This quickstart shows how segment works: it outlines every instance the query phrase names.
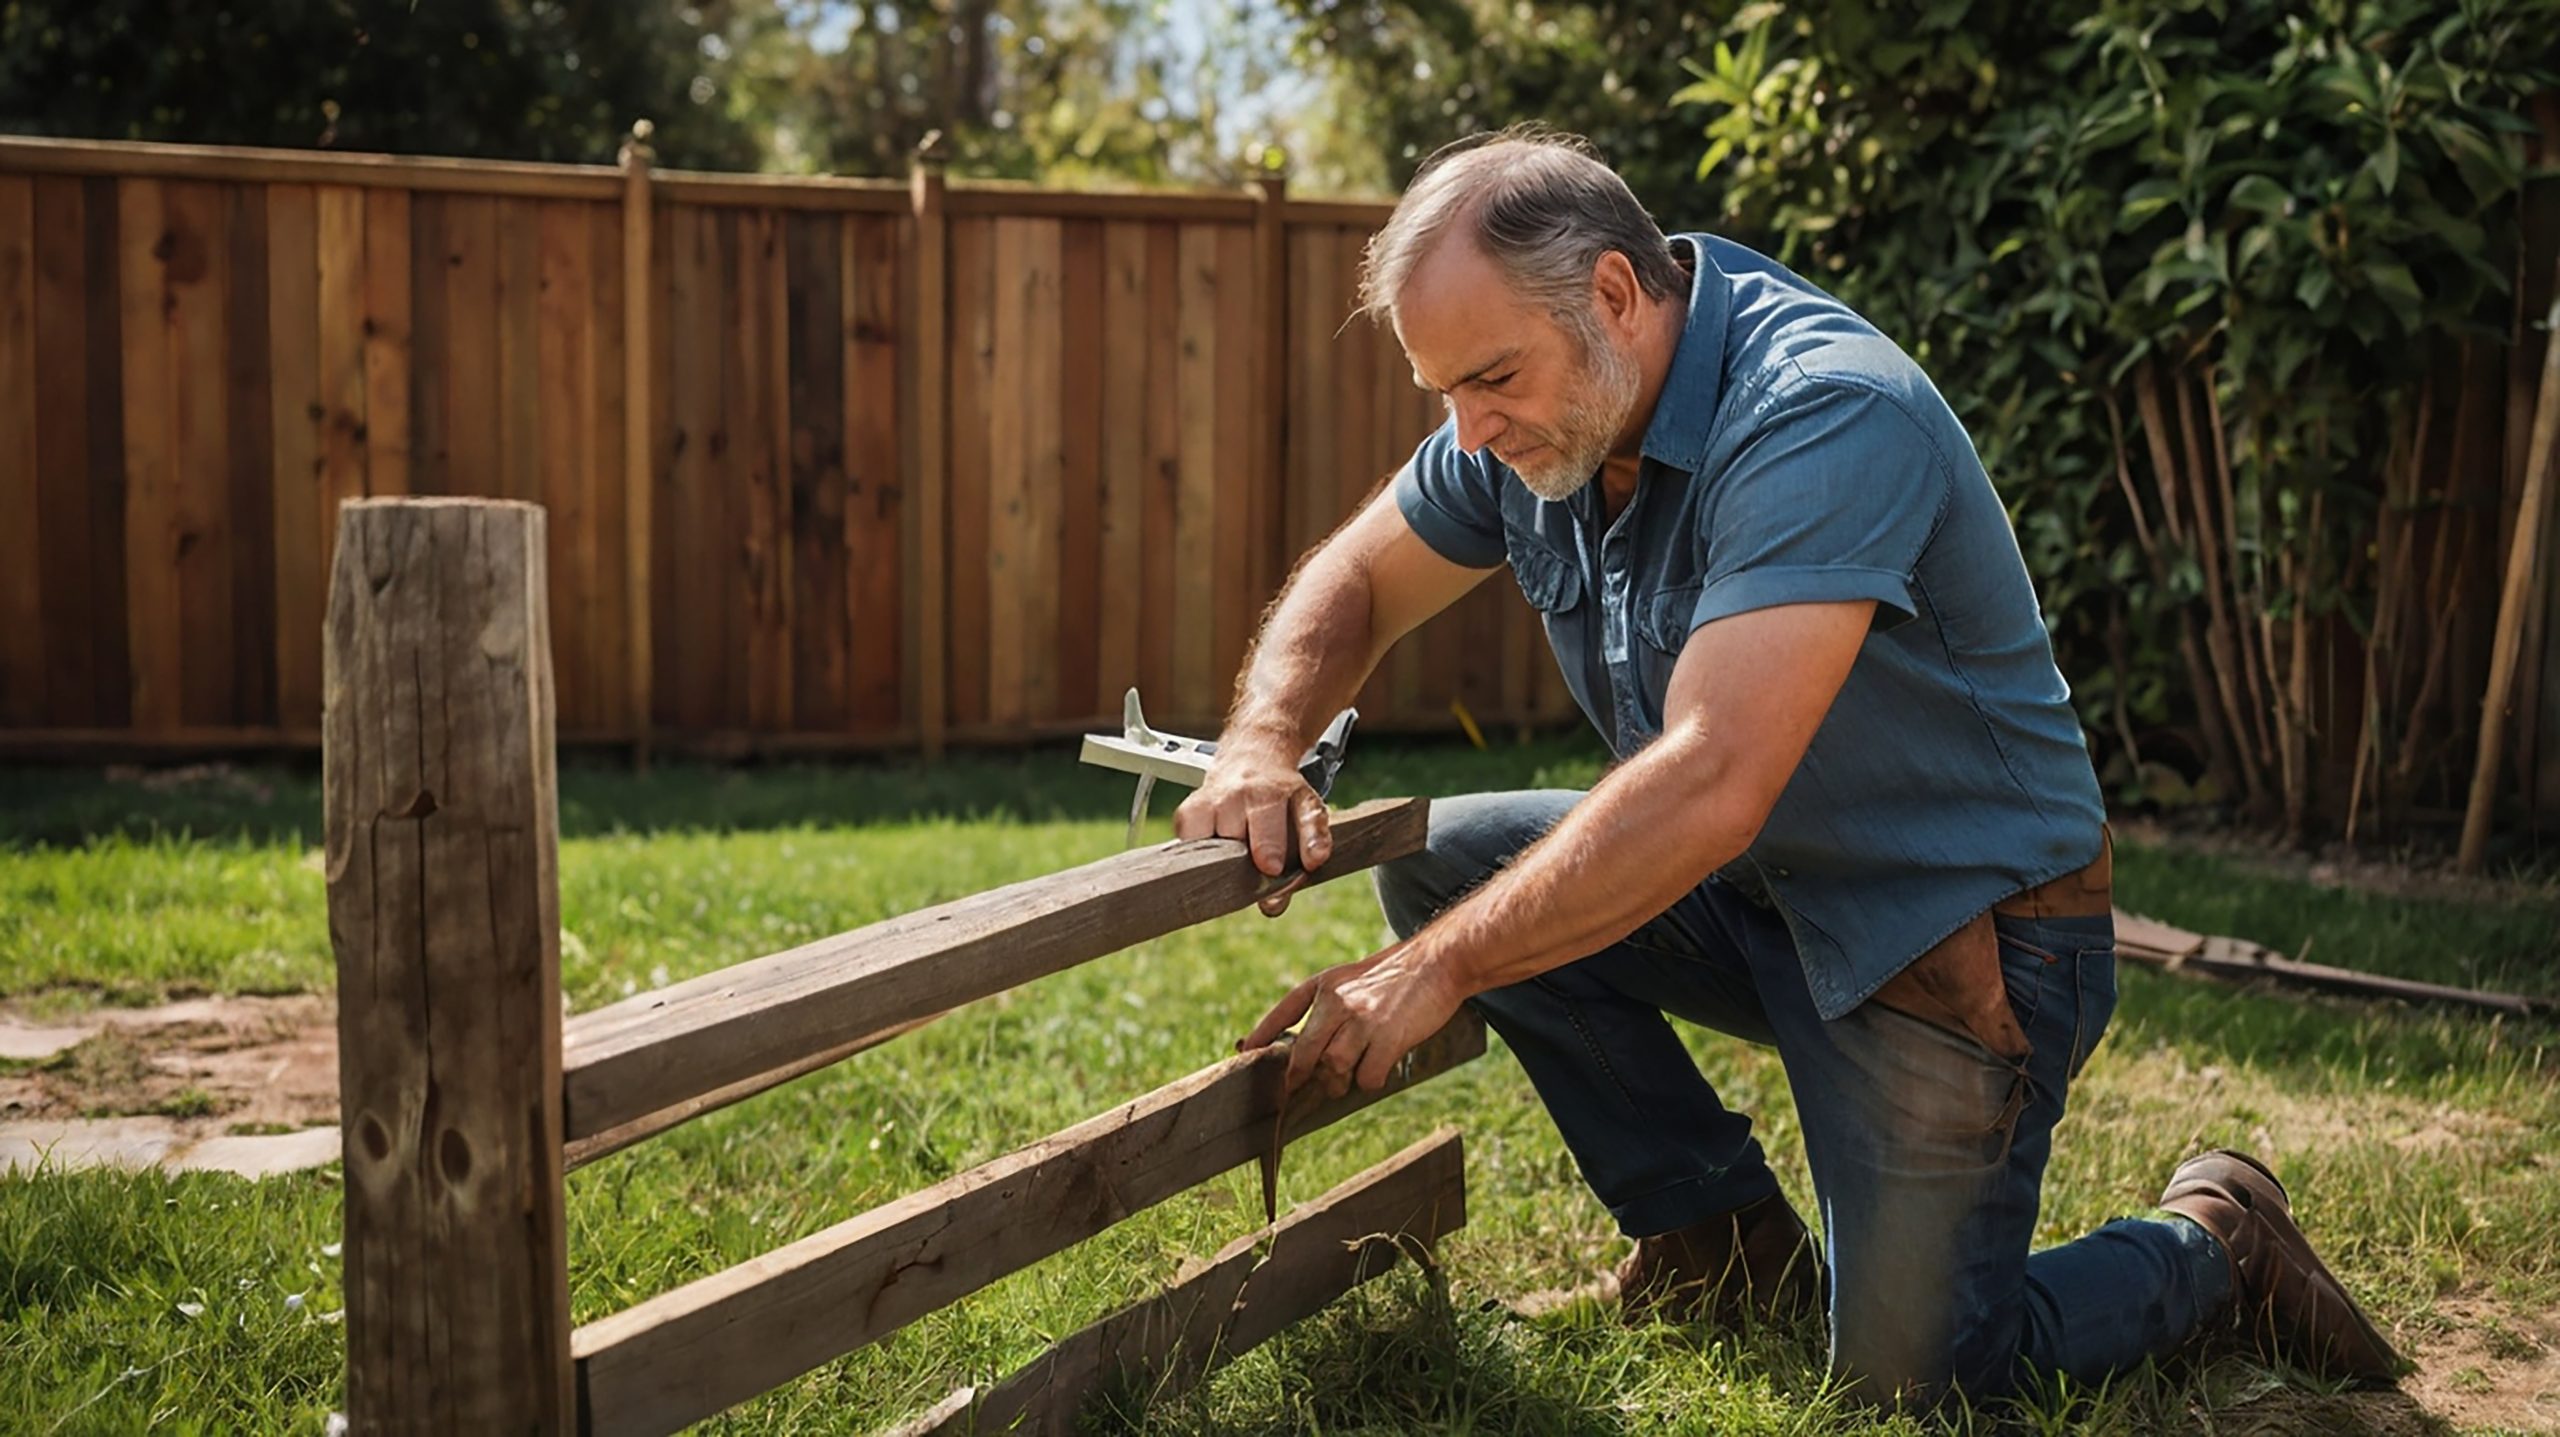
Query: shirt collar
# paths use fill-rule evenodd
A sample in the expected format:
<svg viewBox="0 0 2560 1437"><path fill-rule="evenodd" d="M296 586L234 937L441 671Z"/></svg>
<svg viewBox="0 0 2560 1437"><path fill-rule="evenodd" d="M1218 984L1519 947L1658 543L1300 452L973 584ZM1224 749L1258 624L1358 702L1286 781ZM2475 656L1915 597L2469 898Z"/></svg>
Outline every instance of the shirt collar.
<svg viewBox="0 0 2560 1437"><path fill-rule="evenodd" d="M1685 249L1695 265L1686 323L1643 439L1641 454L1682 471L1694 473L1703 462L1719 400L1724 367L1724 346L1731 300L1730 282L1708 255L1702 236L1683 234L1668 239L1675 251Z"/></svg>

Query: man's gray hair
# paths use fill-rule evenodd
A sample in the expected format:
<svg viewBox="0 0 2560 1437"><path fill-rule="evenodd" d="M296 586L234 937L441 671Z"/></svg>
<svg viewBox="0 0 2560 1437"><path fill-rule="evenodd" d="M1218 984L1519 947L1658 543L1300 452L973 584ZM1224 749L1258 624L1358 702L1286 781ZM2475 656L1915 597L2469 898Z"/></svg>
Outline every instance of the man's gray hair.
<svg viewBox="0 0 2560 1437"><path fill-rule="evenodd" d="M1417 172L1386 223L1367 245L1360 274L1358 312L1388 323L1413 269L1441 238L1455 230L1467 236L1502 270L1523 301L1543 308L1587 345L1598 333L1591 307L1593 269L1604 253L1624 253L1644 294L1656 301L1685 293L1689 283L1665 237L1620 177L1579 137L1534 127L1516 127L1459 140L1434 153Z"/></svg>

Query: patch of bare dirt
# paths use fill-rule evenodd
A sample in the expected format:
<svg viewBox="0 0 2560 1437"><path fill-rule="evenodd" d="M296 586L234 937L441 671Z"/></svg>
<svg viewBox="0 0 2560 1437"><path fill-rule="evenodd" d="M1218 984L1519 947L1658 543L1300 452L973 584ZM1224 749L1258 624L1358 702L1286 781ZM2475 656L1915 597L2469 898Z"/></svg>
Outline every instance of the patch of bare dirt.
<svg viewBox="0 0 2560 1437"><path fill-rule="evenodd" d="M2439 1301L2435 1315L2443 1330L2412 1343L2419 1370L2404 1381L2402 1389L2424 1409L2459 1428L2560 1434L2560 1314L2527 1314L2476 1294Z"/></svg>
<svg viewBox="0 0 2560 1437"><path fill-rule="evenodd" d="M284 996L195 998L147 1009L103 1011L40 1030L0 1008L0 1023L19 1033L46 1032L50 1041L71 1040L50 1054L0 1073L0 1120L37 1121L152 1114L173 1119L190 1137L277 1131L332 1124L337 1120L337 1065L333 1002L327 995Z"/></svg>

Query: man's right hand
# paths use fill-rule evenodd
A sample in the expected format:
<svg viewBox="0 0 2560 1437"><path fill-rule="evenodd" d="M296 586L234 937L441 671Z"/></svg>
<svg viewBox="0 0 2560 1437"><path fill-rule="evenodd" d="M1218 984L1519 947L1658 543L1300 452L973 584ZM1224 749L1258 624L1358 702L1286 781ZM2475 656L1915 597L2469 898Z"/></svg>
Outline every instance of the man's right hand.
<svg viewBox="0 0 2560 1437"><path fill-rule="evenodd" d="M1174 834L1179 839L1222 837L1245 840L1256 868L1272 877L1286 871L1293 843L1303 872L1313 872L1330 854L1329 816L1324 801L1296 769L1295 759L1257 748L1236 748L1224 741L1200 788L1182 803L1174 815ZM1268 917L1284 913L1292 893L1305 882L1303 877L1259 901L1259 906Z"/></svg>

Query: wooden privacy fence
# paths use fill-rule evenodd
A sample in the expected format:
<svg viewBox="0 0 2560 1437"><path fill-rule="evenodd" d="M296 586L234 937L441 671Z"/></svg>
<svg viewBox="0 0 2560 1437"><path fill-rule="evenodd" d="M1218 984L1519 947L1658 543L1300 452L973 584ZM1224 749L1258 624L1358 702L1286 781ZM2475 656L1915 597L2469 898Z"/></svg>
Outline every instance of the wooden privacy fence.
<svg viewBox="0 0 2560 1437"><path fill-rule="evenodd" d="M1165 844L912 914L732 967L563 1021L560 1002L554 716L543 511L523 502L409 499L356 502L343 509L326 613L324 756L330 930L339 968L349 1413L357 1430L665 1432L726 1409L1247 1161L1265 1161L1265 1197L1283 1145L1383 1095L1284 1094L1285 1048L1233 1057L1034 1144L744 1263L573 1329L569 1319L564 1170L912 1028L951 1008L1253 903L1275 887L1230 840ZM1069 1431L1080 1399L1119 1379L1180 1384L1464 1222L1459 1138L1445 1130L1327 1194L1153 1298L1073 1336L1003 1384L959 1393L909 1424L911 1432ZM1324 878L1359 870L1421 846L1423 802L1372 802L1339 814ZM1464 1016L1409 1057L1384 1092L1401 1090L1482 1052L1483 1030Z"/></svg>
<svg viewBox="0 0 2560 1437"><path fill-rule="evenodd" d="M469 493L545 504L561 734L571 740L820 749L1018 740L1107 720L1131 683L1173 724L1213 724L1257 614L1294 557L1331 528L1438 420L1389 335L1348 317L1360 248L1388 207L1294 199L1276 177L1235 193L1084 194L946 181L928 162L907 183L656 173L638 142L619 169L0 138L0 746L78 751L315 743L321 708L321 588L343 499ZM1372 726L1442 726L1456 699L1487 724L1569 717L1572 705L1515 590L1493 582L1397 650L1359 701Z"/></svg>

